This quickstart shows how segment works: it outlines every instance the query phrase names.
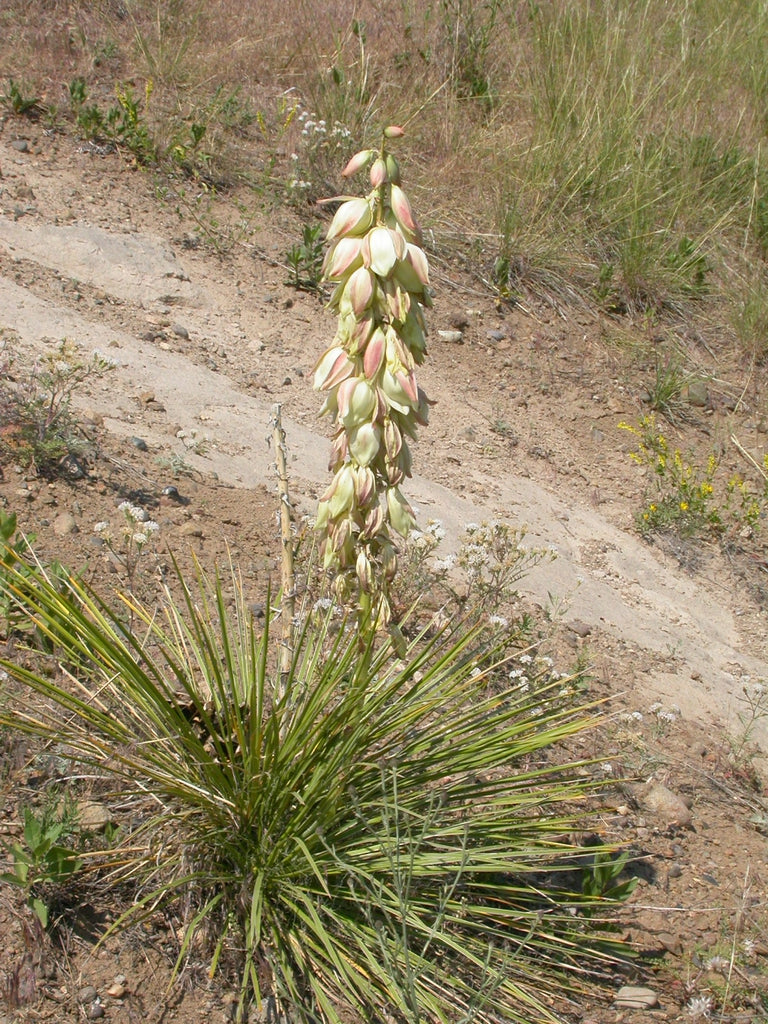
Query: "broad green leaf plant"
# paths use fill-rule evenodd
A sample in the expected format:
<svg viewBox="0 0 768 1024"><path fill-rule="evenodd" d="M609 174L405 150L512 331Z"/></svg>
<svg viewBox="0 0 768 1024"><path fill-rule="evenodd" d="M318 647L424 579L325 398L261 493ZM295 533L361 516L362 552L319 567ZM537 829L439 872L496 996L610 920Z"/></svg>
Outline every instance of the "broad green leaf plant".
<svg viewBox="0 0 768 1024"><path fill-rule="evenodd" d="M333 480L319 502L317 517L324 567L335 574L336 593L343 600L357 591L361 619L373 625L385 625L391 617L387 589L397 570L396 538L405 538L415 523L414 512L401 491L401 482L412 473L409 440L415 438L417 426L427 424L429 400L416 381L415 368L423 362L426 352L426 327L423 309L431 305L428 263L422 245L421 232L401 183L400 168L388 145L404 131L393 125L384 130L380 150L366 149L353 156L342 173L346 178L368 166L372 190L365 198L344 197L326 234L330 245L323 267L324 280L335 286L328 306L339 315L334 343L322 354L315 369L314 386L327 394L322 411L330 414L335 427L330 464Z"/></svg>

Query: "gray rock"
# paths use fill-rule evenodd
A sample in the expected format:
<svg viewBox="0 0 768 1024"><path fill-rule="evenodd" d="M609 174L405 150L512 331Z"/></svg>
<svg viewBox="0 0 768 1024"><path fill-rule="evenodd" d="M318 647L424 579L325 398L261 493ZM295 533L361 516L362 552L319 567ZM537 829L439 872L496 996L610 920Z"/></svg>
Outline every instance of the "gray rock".
<svg viewBox="0 0 768 1024"><path fill-rule="evenodd" d="M691 381L685 390L684 396L689 404L695 407L706 407L709 397L706 383L702 381Z"/></svg>
<svg viewBox="0 0 768 1024"><path fill-rule="evenodd" d="M97 998L97 991L95 987L91 985L87 985L78 990L78 1001L82 1004L91 1002Z"/></svg>
<svg viewBox="0 0 768 1024"><path fill-rule="evenodd" d="M78 825L87 831L96 832L104 831L112 820L112 816L108 808L101 803L96 801L85 800L78 803Z"/></svg>
<svg viewBox="0 0 768 1024"><path fill-rule="evenodd" d="M17 139L13 140L11 144L13 149L21 153L28 153L30 149L28 141L24 139Z"/></svg>
<svg viewBox="0 0 768 1024"><path fill-rule="evenodd" d="M689 826L693 817L690 809L681 797L660 783L652 782L639 791L636 795L642 808L666 824L670 825Z"/></svg>
<svg viewBox="0 0 768 1024"><path fill-rule="evenodd" d="M189 340L189 333L187 329L182 325L178 324L174 324L171 328L172 332L177 336L185 340Z"/></svg>
<svg viewBox="0 0 768 1024"><path fill-rule="evenodd" d="M618 992L614 1001L614 1005L619 1008L636 1009L642 1010L656 1008L659 1004L657 994L652 990L644 987L630 986L623 986Z"/></svg>
<svg viewBox="0 0 768 1024"><path fill-rule="evenodd" d="M68 513L62 513L54 519L52 526L54 532L56 536L61 537L68 536L79 532L77 524L73 516Z"/></svg>

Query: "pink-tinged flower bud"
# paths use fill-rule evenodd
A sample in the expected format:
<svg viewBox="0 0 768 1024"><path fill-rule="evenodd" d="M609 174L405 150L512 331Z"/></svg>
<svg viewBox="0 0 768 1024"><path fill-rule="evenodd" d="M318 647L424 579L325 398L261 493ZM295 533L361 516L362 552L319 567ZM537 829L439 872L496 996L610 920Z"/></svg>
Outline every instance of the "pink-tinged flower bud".
<svg viewBox="0 0 768 1024"><path fill-rule="evenodd" d="M332 443L331 455L328 468L332 472L336 473L347 460L348 454L348 444L346 432L341 428L334 437Z"/></svg>
<svg viewBox="0 0 768 1024"><path fill-rule="evenodd" d="M352 309L356 317L361 318L373 299L374 291L374 279L372 273L365 266L360 266L350 277L347 283L346 289Z"/></svg>
<svg viewBox="0 0 768 1024"><path fill-rule="evenodd" d="M349 447L350 453L359 466L366 467L375 459L380 447L381 440L380 435L380 428L370 423L364 423L357 428L352 430L349 437Z"/></svg>
<svg viewBox="0 0 768 1024"><path fill-rule="evenodd" d="M354 326L351 332L350 339L350 351L356 354L364 350L368 343L375 325L375 318L369 313L354 322Z"/></svg>
<svg viewBox="0 0 768 1024"><path fill-rule="evenodd" d="M314 377L314 389L319 390L328 390L347 378L354 372L354 363L349 358L343 348L339 346L334 346L326 351L316 366Z"/></svg>
<svg viewBox="0 0 768 1024"><path fill-rule="evenodd" d="M363 235L373 223L373 212L370 204L366 198L354 198L342 204L336 212L333 218L327 234L327 239L331 241L342 235Z"/></svg>
<svg viewBox="0 0 768 1024"><path fill-rule="evenodd" d="M399 382L403 390L410 400L414 403L418 403L418 393L417 384L414 372L412 370L407 373L400 372L396 374L396 378Z"/></svg>
<svg viewBox="0 0 768 1024"><path fill-rule="evenodd" d="M369 162L375 155L375 150L368 149L359 152L352 157L342 172L342 176L346 178L352 176Z"/></svg>
<svg viewBox="0 0 768 1024"><path fill-rule="evenodd" d="M352 535L351 523L349 518L345 517L335 524L331 532L331 545L334 551L339 552L346 546Z"/></svg>
<svg viewBox="0 0 768 1024"><path fill-rule="evenodd" d="M389 182L393 184L400 185L401 179L399 165L395 157L390 154L387 154L385 159L387 175Z"/></svg>
<svg viewBox="0 0 768 1024"><path fill-rule="evenodd" d="M372 165L369 173L371 183L376 189L388 181L386 161L379 157Z"/></svg>
<svg viewBox="0 0 768 1024"><path fill-rule="evenodd" d="M339 419L343 419L348 413L351 396L357 384L357 380L355 376L351 376L340 384L336 392L337 414Z"/></svg>
<svg viewBox="0 0 768 1024"><path fill-rule="evenodd" d="M365 376L370 380L374 378L378 372L382 364L386 349L386 342L384 333L381 328L377 328L369 340L364 353L363 360L363 368Z"/></svg>
<svg viewBox="0 0 768 1024"><path fill-rule="evenodd" d="M390 197L391 207L400 226L405 234L408 241L413 241L420 245L421 241L421 230L413 215L409 201L401 188L393 184L390 191Z"/></svg>
<svg viewBox="0 0 768 1024"><path fill-rule="evenodd" d="M398 485L404 480L405 474L398 462L388 462L386 464L386 478L389 484L393 486Z"/></svg>
<svg viewBox="0 0 768 1024"><path fill-rule="evenodd" d="M356 574L361 588L365 593L370 593L373 588L373 575L370 562L365 553L364 549L361 549L358 554L356 562Z"/></svg>
<svg viewBox="0 0 768 1024"><path fill-rule="evenodd" d="M370 540L379 533L384 525L384 510L382 506L377 504L374 508L370 510L366 516L364 524L364 528L360 535L362 540Z"/></svg>
<svg viewBox="0 0 768 1024"><path fill-rule="evenodd" d="M380 557L381 565L386 578L391 581L397 573L397 556L395 547L389 540L381 545Z"/></svg>
<svg viewBox="0 0 768 1024"><path fill-rule="evenodd" d="M403 137L405 133L403 127L392 125L385 128L383 133L385 137L391 139Z"/></svg>
<svg viewBox="0 0 768 1024"><path fill-rule="evenodd" d="M341 279L353 269L358 260L362 263L360 256L360 249L362 242L362 237L341 237L336 240L329 249L326 255L323 266L323 278L328 281L336 281Z"/></svg>
<svg viewBox="0 0 768 1024"><path fill-rule="evenodd" d="M376 493L376 483L373 471L368 467L359 467L356 471L356 495L358 507L365 507Z"/></svg>
<svg viewBox="0 0 768 1024"><path fill-rule="evenodd" d="M390 314L393 320L403 323L407 317L411 304L410 294L406 291L399 287L394 282L390 281L393 286L387 289L387 303ZM398 261L397 266L400 267L404 265L403 261Z"/></svg>
<svg viewBox="0 0 768 1024"><path fill-rule="evenodd" d="M353 469L350 464L346 464L336 473L329 487L320 500L328 503L328 511L330 519L335 519L353 507L355 494L355 481Z"/></svg>
<svg viewBox="0 0 768 1024"><path fill-rule="evenodd" d="M388 405L407 416L412 410L412 401L403 387L402 379L404 379L402 373L394 376L388 368L384 370L381 380L381 389Z"/></svg>
<svg viewBox="0 0 768 1024"><path fill-rule="evenodd" d="M384 423L384 439L387 458L393 462L395 461L401 449L403 441L401 433L396 424L392 421L391 417L386 417Z"/></svg>
<svg viewBox="0 0 768 1024"><path fill-rule="evenodd" d="M397 533L406 538L415 524L415 517L412 509L400 491L398 487L390 487L387 491L387 503L390 523Z"/></svg>
<svg viewBox="0 0 768 1024"><path fill-rule="evenodd" d="M323 353L314 368L314 389L320 390L327 376L331 371L340 355L346 356L344 349L339 346L332 346Z"/></svg>

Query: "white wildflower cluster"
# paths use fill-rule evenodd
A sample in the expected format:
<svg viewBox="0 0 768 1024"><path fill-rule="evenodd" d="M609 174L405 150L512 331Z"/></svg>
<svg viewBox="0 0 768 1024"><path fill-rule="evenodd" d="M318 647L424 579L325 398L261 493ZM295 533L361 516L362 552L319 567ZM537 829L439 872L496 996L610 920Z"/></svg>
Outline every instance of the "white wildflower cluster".
<svg viewBox="0 0 768 1024"><path fill-rule="evenodd" d="M681 717L681 710L678 706L674 705L666 707L660 702L654 702L649 709L649 713L655 716L656 722L660 727L665 728L671 725Z"/></svg>
<svg viewBox="0 0 768 1024"><path fill-rule="evenodd" d="M695 1020L700 1019L708 1019L712 1008L712 1001L710 997L706 996L696 996L689 1001L686 1007L686 1011L689 1017Z"/></svg>
<svg viewBox="0 0 768 1024"><path fill-rule="evenodd" d="M642 712L636 710L634 711L624 711L618 714L618 720L624 724L633 725L641 725L644 720L644 716Z"/></svg>
<svg viewBox="0 0 768 1024"><path fill-rule="evenodd" d="M123 513L125 518L124 539L140 548L144 546L153 535L159 532L159 524L151 519L147 511L140 506L124 501L118 506L118 510Z"/></svg>
<svg viewBox="0 0 768 1024"><path fill-rule="evenodd" d="M768 694L768 687L763 679L752 682L750 676L746 675L742 677L742 691L747 702L752 706L756 707L764 703Z"/></svg>
<svg viewBox="0 0 768 1024"><path fill-rule="evenodd" d="M288 187L291 194L305 196L318 182L313 182L313 167L319 162L323 163L334 161L342 150L347 147L351 138L351 131L339 121L335 121L329 126L326 120L318 117L313 111L301 110L296 119L300 131L297 150L291 153L293 169L288 182Z"/></svg>
<svg viewBox="0 0 768 1024"><path fill-rule="evenodd" d="M553 682L567 681L558 692L558 697L562 699L570 698L574 692L573 688L566 683L572 678L566 673L560 673L554 670L554 662L549 656L536 652L525 651L516 657L516 665L507 673L510 682L517 693L522 694L537 690L542 687L549 687Z"/></svg>
<svg viewBox="0 0 768 1024"><path fill-rule="evenodd" d="M481 600L497 606L517 599L516 584L532 569L542 561L554 558L552 549L527 548L523 543L525 530L503 522L492 521L479 524L472 522L465 524L464 537L457 556L457 564L464 574L468 588Z"/></svg>
<svg viewBox="0 0 768 1024"><path fill-rule="evenodd" d="M707 970L723 974L728 972L730 965L730 961L725 957L719 955L715 955L706 961L705 966Z"/></svg>

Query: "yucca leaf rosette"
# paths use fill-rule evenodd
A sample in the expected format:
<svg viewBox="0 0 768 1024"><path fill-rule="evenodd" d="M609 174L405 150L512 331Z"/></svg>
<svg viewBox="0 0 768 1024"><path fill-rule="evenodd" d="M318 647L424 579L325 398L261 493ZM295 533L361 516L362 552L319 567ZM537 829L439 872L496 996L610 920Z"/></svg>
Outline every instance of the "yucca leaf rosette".
<svg viewBox="0 0 768 1024"><path fill-rule="evenodd" d="M336 574L336 590L345 598L357 587L361 606L380 624L389 621L388 585L397 570L395 539L406 537L415 523L414 513L399 487L411 473L410 441L416 437L417 425L427 424L429 401L416 381L415 370L426 358L425 307L431 306L428 262L422 247L422 234L402 187L398 163L387 147L390 140L402 136L402 129L393 125L384 131L380 150L365 149L353 156L342 173L347 178L368 166L372 190L366 197L345 197L333 218L326 237L330 243L323 266L323 280L335 286L328 306L339 315L336 337L315 366L314 387L327 394L321 411L331 415L335 427L329 466L334 478L318 504L317 527L321 534L324 568Z"/></svg>

